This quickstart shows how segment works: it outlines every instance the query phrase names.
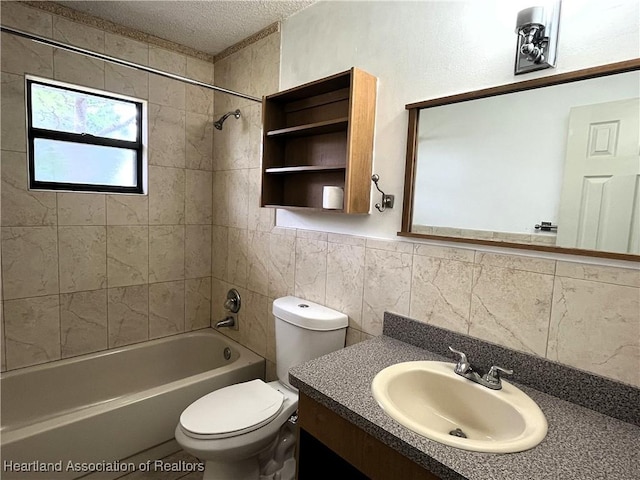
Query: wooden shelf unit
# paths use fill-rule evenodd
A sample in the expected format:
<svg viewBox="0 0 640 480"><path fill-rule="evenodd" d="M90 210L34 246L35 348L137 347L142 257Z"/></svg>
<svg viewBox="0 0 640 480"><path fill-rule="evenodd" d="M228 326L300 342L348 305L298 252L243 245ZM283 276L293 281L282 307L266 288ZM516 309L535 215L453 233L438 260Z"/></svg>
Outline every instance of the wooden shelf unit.
<svg viewBox="0 0 640 480"><path fill-rule="evenodd" d="M324 186L338 186L344 188L344 208L338 212L353 214L367 214L370 208L371 176L377 78L355 67L347 71L275 94L263 98L263 140L261 206L266 207L316 210L322 210L322 192Z"/></svg>

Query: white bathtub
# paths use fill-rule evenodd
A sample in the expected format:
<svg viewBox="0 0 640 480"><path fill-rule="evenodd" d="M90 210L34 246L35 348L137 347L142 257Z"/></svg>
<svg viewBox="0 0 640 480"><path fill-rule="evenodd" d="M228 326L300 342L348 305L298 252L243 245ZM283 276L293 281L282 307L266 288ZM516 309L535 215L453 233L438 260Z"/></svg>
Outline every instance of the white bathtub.
<svg viewBox="0 0 640 480"><path fill-rule="evenodd" d="M204 394L228 385L257 378L264 378L265 359L211 329L205 329L121 348L12 371L0 375L1 415L0 444L0 478L5 479L13 478L66 479L77 478L88 473L77 468L79 463L97 464L98 468L125 467L120 461L143 451L172 440L181 411ZM16 473L16 469L23 469L25 463L28 469L53 470L39 473ZM223 352L229 348L232 356L227 361ZM104 475L112 478L119 475Z"/></svg>

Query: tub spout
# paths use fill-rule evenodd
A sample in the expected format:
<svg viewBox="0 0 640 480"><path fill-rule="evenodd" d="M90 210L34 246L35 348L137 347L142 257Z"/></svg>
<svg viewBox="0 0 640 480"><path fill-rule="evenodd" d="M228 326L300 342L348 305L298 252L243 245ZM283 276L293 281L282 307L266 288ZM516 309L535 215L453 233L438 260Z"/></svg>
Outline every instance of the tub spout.
<svg viewBox="0 0 640 480"><path fill-rule="evenodd" d="M226 318L216 323L215 328L228 327L234 327L236 326L236 322L234 317L232 316L227 316Z"/></svg>

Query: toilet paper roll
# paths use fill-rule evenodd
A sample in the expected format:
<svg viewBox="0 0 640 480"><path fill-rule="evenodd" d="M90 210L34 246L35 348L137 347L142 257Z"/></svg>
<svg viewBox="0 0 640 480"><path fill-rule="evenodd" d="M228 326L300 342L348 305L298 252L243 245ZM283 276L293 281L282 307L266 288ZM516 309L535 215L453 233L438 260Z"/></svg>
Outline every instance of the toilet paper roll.
<svg viewBox="0 0 640 480"><path fill-rule="evenodd" d="M336 186L323 186L323 209L343 209L343 199L344 195L343 188Z"/></svg>

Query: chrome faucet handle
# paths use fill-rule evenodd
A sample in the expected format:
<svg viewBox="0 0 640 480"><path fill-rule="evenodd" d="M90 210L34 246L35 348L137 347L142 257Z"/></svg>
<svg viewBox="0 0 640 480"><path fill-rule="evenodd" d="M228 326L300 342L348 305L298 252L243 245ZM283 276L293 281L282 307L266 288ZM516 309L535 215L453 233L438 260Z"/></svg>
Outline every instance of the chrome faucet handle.
<svg viewBox="0 0 640 480"><path fill-rule="evenodd" d="M460 374L464 374L468 372L471 368L471 364L469 362L465 353L454 349L450 345L449 348L450 351L455 354L459 357L457 364L455 368L455 373Z"/></svg>
<svg viewBox="0 0 640 480"><path fill-rule="evenodd" d="M497 385L501 383L500 374L512 375L514 373L512 369L507 369L497 366L492 366L489 371L484 377L485 381L490 384Z"/></svg>

